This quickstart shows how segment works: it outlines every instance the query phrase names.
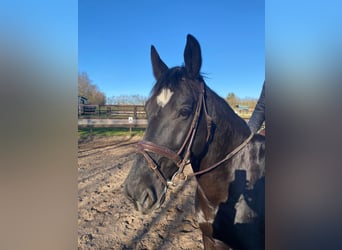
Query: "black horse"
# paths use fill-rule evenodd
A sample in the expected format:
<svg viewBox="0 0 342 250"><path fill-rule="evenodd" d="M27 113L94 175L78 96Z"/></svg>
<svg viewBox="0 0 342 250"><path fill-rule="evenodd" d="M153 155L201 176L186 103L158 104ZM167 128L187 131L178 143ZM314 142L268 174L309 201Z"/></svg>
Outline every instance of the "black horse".
<svg viewBox="0 0 342 250"><path fill-rule="evenodd" d="M146 213L161 206L165 198L165 192L176 176L184 178L183 170L186 165L190 163L193 170L192 176L196 176L198 185L196 190L195 207L197 218L202 234L205 249L264 249L264 211L265 197L264 193L265 177L265 138L260 135L253 135L245 121L235 114L229 105L206 85L200 72L202 62L200 45L193 36L188 35L184 54L185 66L169 68L160 58L155 48L151 46L151 59L156 83L147 102L145 107L148 119L148 126L142 140L136 146L138 152L130 172L125 182L125 193L133 202L137 210Z"/></svg>

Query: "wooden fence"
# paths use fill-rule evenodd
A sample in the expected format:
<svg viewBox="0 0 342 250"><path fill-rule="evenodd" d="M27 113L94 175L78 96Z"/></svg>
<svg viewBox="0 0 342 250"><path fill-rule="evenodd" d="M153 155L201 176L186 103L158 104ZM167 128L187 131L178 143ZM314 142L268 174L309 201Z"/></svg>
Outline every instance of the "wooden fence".
<svg viewBox="0 0 342 250"><path fill-rule="evenodd" d="M95 127L126 127L130 128L135 127L146 127L147 123L146 114L143 105L84 105L80 104L78 112L78 125L82 127L86 127L90 126Z"/></svg>
<svg viewBox="0 0 342 250"><path fill-rule="evenodd" d="M97 119L95 118L104 119L128 119L128 117L133 117L133 119L146 119L146 114L143 105L84 105L80 104L79 107L78 118L81 119L88 119L92 118Z"/></svg>
<svg viewBox="0 0 342 250"><path fill-rule="evenodd" d="M146 127L147 125L146 113L144 109L144 105L84 105L80 104L78 111L78 126L89 126L128 127ZM250 117L251 113L247 113L235 111L238 115L247 121Z"/></svg>

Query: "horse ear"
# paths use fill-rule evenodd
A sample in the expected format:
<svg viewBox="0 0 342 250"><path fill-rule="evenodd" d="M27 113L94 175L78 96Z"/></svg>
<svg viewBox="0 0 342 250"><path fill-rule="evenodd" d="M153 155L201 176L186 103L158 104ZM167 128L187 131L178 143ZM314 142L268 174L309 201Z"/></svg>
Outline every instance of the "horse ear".
<svg viewBox="0 0 342 250"><path fill-rule="evenodd" d="M158 80L164 72L168 70L168 68L166 64L161 60L157 51L153 45L151 47L151 57L153 72L155 79Z"/></svg>
<svg viewBox="0 0 342 250"><path fill-rule="evenodd" d="M191 77L195 77L199 75L200 70L202 61L201 54L201 49L199 43L192 35L188 34L187 37L187 41L186 46L184 52L184 57L185 67L187 71Z"/></svg>

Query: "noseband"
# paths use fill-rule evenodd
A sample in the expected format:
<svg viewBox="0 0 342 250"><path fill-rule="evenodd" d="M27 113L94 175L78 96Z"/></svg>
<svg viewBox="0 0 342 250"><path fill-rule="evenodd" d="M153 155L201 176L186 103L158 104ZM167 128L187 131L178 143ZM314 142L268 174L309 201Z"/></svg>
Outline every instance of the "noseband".
<svg viewBox="0 0 342 250"><path fill-rule="evenodd" d="M230 158L239 151L250 141L253 136L253 133L240 145L227 155L224 159L205 169L185 176L183 172L186 165L190 164L190 159L191 149L197 130L201 112L202 108L206 119L207 128L207 132L206 143L210 140L211 134L212 118L208 115L205 99L205 91L204 84L205 83L201 82L200 87L200 95L199 100L197 104L196 110L192 121L191 126L180 149L176 152L168 148L154 143L149 141L143 140L139 142L135 145L137 152L142 154L147 161L150 167L155 173L166 187L173 183L174 177L178 175L184 180L188 177L203 174L210 171L218 166ZM172 178L169 182L163 175L154 159L150 156L149 152L151 152L165 157L173 161L179 168ZM184 151L184 157L181 156Z"/></svg>

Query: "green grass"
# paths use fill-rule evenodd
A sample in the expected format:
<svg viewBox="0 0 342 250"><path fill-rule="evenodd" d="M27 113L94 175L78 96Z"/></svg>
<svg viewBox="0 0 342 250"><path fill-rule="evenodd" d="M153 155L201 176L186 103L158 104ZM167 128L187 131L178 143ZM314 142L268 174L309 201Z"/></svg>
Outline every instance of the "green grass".
<svg viewBox="0 0 342 250"><path fill-rule="evenodd" d="M132 132L130 134L130 129L128 128L91 128L87 127L89 128L78 128L78 137L81 138L85 138L91 136L103 137L122 136L134 136L136 135L141 136L144 134L145 130L144 128L132 128Z"/></svg>

